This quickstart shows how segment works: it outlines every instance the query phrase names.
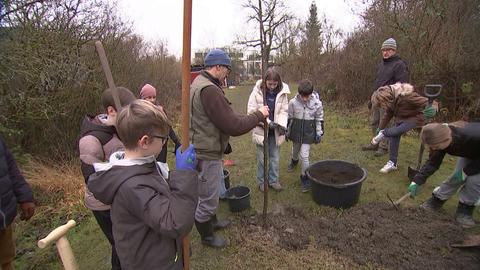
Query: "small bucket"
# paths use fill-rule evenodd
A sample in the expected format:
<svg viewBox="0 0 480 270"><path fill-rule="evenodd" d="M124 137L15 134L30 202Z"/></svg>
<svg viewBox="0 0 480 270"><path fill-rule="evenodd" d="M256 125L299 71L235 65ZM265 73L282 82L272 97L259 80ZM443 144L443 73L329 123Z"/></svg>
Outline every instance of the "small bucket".
<svg viewBox="0 0 480 270"><path fill-rule="evenodd" d="M231 188L226 191L225 196L228 201L230 211L233 212L239 212L249 208L250 206L250 190L248 187L244 186L236 186Z"/></svg>

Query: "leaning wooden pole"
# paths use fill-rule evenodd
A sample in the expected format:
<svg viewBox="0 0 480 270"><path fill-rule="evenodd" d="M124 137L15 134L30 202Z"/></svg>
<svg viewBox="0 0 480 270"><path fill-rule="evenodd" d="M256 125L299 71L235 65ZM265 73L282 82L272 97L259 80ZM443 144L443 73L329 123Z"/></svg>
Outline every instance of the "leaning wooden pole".
<svg viewBox="0 0 480 270"><path fill-rule="evenodd" d="M102 41L96 41L95 44L96 49L100 59L101 65L107 80L108 85L112 92L113 97L116 110L118 113L121 109L121 105L117 88L116 87L113 78L106 55L104 48L101 42Z"/></svg>
<svg viewBox="0 0 480 270"><path fill-rule="evenodd" d="M184 0L183 32L183 41L182 64L182 83L181 120L181 133L182 151L186 150L189 145L189 125L190 103L190 70L191 62L190 64L191 54L191 34L192 12L192 0ZM190 237L188 233L182 240L183 246L183 265L185 270L190 270Z"/></svg>

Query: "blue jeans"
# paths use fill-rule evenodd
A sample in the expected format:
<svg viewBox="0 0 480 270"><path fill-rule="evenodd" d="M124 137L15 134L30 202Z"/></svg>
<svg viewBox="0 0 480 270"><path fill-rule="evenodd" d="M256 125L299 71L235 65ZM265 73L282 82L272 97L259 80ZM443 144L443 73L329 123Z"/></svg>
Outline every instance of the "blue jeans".
<svg viewBox="0 0 480 270"><path fill-rule="evenodd" d="M415 128L416 127L416 123L412 122L396 122L393 127L384 129L383 133L384 133L385 137L389 138L390 144L390 161L391 161L396 165L397 163L398 153L401 136L410 130Z"/></svg>
<svg viewBox="0 0 480 270"><path fill-rule="evenodd" d="M278 181L279 171L279 148L276 144L275 136L268 136L268 160L269 164L268 165L268 169L269 183L270 185ZM257 185L263 185L264 181L264 154L262 145L257 145Z"/></svg>

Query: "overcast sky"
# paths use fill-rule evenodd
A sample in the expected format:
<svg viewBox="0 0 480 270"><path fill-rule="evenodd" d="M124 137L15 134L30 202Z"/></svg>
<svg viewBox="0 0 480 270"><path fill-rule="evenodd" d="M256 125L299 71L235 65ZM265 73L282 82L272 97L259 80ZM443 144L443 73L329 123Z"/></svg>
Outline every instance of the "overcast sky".
<svg viewBox="0 0 480 270"><path fill-rule="evenodd" d="M134 31L149 41L162 40L167 43L169 52L178 56L182 54L183 16L183 0L118 0L118 7L121 16L133 23ZM193 4L192 13L192 55L195 50L207 47L219 47L232 44L238 34L245 33L246 15L248 11L240 6L247 1L240 0L192 0ZM346 32L352 31L359 23L360 19L352 10L358 13L361 8L358 0L315 0L317 6L319 19L323 12L329 21L333 23L335 27L339 28ZM295 15L304 22L308 17L311 0L285 0L286 4Z"/></svg>

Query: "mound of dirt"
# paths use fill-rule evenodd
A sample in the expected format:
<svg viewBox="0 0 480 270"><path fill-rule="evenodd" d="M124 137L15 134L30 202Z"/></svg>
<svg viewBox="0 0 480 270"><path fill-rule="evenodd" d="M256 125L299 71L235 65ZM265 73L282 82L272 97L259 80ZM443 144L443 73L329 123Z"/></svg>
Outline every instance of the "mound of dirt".
<svg viewBox="0 0 480 270"><path fill-rule="evenodd" d="M400 211L395 210L390 204L366 204L340 212L333 209L323 216L308 216L302 210L287 207L279 214L269 214L266 230L261 226L263 219L261 214L250 216L241 216L239 222L240 230L244 237L248 237L249 232L262 230L271 237L272 241L284 249L289 250L306 249L309 244L313 244L319 249L330 249L335 253L352 260L359 265L398 269L480 269L480 254L471 250L450 248L449 243L460 242L464 239L464 231L452 222L452 218L444 214L428 212L418 208L405 208Z"/></svg>

